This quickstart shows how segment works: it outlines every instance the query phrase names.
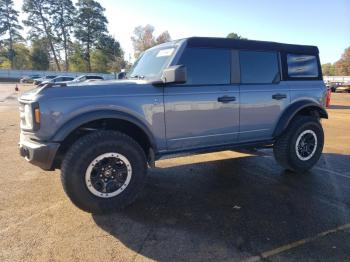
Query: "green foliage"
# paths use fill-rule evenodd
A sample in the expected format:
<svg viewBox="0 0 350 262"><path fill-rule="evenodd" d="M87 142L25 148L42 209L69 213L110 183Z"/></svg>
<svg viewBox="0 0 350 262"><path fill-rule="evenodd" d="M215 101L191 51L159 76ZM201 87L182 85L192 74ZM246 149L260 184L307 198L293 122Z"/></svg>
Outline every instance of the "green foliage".
<svg viewBox="0 0 350 262"><path fill-rule="evenodd" d="M248 39L241 36L236 33L232 32L233 33L229 33L227 36L227 38L238 39L242 40L246 40Z"/></svg>
<svg viewBox="0 0 350 262"><path fill-rule="evenodd" d="M53 30L53 26L52 17L50 16L51 0L24 0L22 8L24 12L28 14L27 19L22 22L30 28L29 35L30 39L45 37L49 43L50 49L57 68L60 72L60 63L55 45L57 45L59 41L57 39L54 35Z"/></svg>
<svg viewBox="0 0 350 262"><path fill-rule="evenodd" d="M322 72L324 76L334 76L335 74L335 68L334 64L328 63L324 64L322 66Z"/></svg>
<svg viewBox="0 0 350 262"><path fill-rule="evenodd" d="M5 44L5 47L1 48L0 57L0 67L4 69L31 69L30 51L29 50L27 46L23 43L13 43L12 48L14 54L16 54L12 56L12 62L9 53L9 49L7 44Z"/></svg>
<svg viewBox="0 0 350 262"><path fill-rule="evenodd" d="M120 47L120 46L119 42L115 40L112 36L108 35L105 35L101 36L96 45L96 48L104 52L106 55L111 56L117 57L123 55L123 53Z"/></svg>
<svg viewBox="0 0 350 262"><path fill-rule="evenodd" d="M108 70L108 56L101 50L96 49L91 52L91 61L92 71L97 72L106 73Z"/></svg>
<svg viewBox="0 0 350 262"><path fill-rule="evenodd" d="M48 50L45 45L41 44L46 40L35 40L34 42L33 40L31 51L31 57L32 69L39 70L48 70L49 68L49 54Z"/></svg>
<svg viewBox="0 0 350 262"><path fill-rule="evenodd" d="M13 45L13 49L15 50L16 55L14 58L14 68L19 69L31 69L31 62L30 55L30 51L26 45L22 43L16 43Z"/></svg>
<svg viewBox="0 0 350 262"><path fill-rule="evenodd" d="M141 53L150 48L156 45L167 42L172 40L171 39L170 35L167 30L162 33L156 38L153 34L155 29L152 25L147 24L146 26L139 26L134 29L134 34L131 38L133 44L134 50L134 57L137 58L139 57Z"/></svg>
<svg viewBox="0 0 350 262"><path fill-rule="evenodd" d="M0 36L8 36L3 41L7 46L7 52L6 56L10 63L10 67L14 70L14 61L16 53L13 47L14 42L19 42L23 40L22 36L20 34L19 30L23 29L21 25L20 25L18 21L18 17L19 13L13 7L13 0L0 0Z"/></svg>
<svg viewBox="0 0 350 262"><path fill-rule="evenodd" d="M10 60L4 57L3 57L1 58L0 59L0 69L11 69L11 62L9 61Z"/></svg>
<svg viewBox="0 0 350 262"><path fill-rule="evenodd" d="M323 64L322 67L322 71L324 76L349 76L350 74L350 47L348 47L348 48L344 50L344 52L339 60L333 64L329 63Z"/></svg>
<svg viewBox="0 0 350 262"><path fill-rule="evenodd" d="M96 66L97 61L101 61L102 59L102 55L105 56L104 62L106 67L104 70L112 72L117 72L126 67L126 63L123 57L125 55L124 54L120 46L119 42L115 40L113 36L107 35L103 35L99 40L96 47L96 52L94 61L91 63L95 63L96 64L92 67L95 68ZM100 59L96 60L96 54L100 53L98 57L100 57ZM102 70L101 66L98 70Z"/></svg>
<svg viewBox="0 0 350 262"><path fill-rule="evenodd" d="M53 0L49 0L50 6L49 11L51 18L52 23L53 31L58 42L61 49L63 49L64 55L65 66L65 70L68 71L69 67L69 58L68 60L69 52L69 45L71 41L71 35L75 17L76 9L71 0L59 0L61 1Z"/></svg>
<svg viewBox="0 0 350 262"><path fill-rule="evenodd" d="M91 50L95 47L100 37L101 37L108 31L106 26L108 22L104 14L105 9L97 2L93 0L79 0L77 4L78 14L76 18L75 31L75 36L81 43L84 47L84 59L88 66L88 71L91 71L91 65L90 54Z"/></svg>
<svg viewBox="0 0 350 262"><path fill-rule="evenodd" d="M76 72L83 72L87 70L87 65L84 59L83 54L84 52L82 46L77 42L75 42L71 44L70 49L71 49L71 53L69 57L70 70Z"/></svg>
<svg viewBox="0 0 350 262"><path fill-rule="evenodd" d="M77 0L76 7L71 0L23 0L22 10L26 15L24 25L29 28L28 38L31 42L30 51L24 43L19 31L22 27L18 24L18 12L13 9L13 0L0 0L0 68L9 68L45 70L49 69L60 70L62 66L68 71L86 71L109 72L117 72L131 66L124 59L124 53L118 41L112 36L108 34L107 27L108 21L104 14L105 9L96 0ZM150 25L136 27L133 41L136 55L155 45L167 42L171 40L169 32L165 31L156 37L153 35L154 27ZM72 42L73 33L76 41Z"/></svg>

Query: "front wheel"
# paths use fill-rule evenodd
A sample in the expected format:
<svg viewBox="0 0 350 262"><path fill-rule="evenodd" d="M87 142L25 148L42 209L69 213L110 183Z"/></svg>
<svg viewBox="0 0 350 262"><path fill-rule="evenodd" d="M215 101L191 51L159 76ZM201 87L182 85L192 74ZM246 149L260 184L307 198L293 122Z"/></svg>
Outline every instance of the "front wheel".
<svg viewBox="0 0 350 262"><path fill-rule="evenodd" d="M65 191L73 203L82 210L93 213L101 213L110 212L122 209L133 202L143 186L147 170L146 157L142 148L133 139L126 135L115 131L96 131L83 137L73 144L64 159L62 165L61 180Z"/></svg>
<svg viewBox="0 0 350 262"><path fill-rule="evenodd" d="M287 131L280 137L276 141L273 148L275 158L281 166L289 170L299 173L304 172L312 168L318 161L322 153L324 142L324 135L322 127L318 119L310 116L297 116L288 127Z"/></svg>

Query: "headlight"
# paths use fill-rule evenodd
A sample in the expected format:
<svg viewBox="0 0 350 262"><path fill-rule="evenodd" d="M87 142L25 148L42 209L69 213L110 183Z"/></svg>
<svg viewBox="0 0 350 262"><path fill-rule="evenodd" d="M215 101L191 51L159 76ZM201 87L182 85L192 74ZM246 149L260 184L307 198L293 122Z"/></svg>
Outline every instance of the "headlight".
<svg viewBox="0 0 350 262"><path fill-rule="evenodd" d="M20 127L25 130L36 130L39 128L40 124L40 111L38 103L28 104L22 104L21 102L20 107L20 118L21 120Z"/></svg>
<svg viewBox="0 0 350 262"><path fill-rule="evenodd" d="M26 104L24 107L24 112L25 124L25 128L32 129L33 129L33 113L32 109L30 105Z"/></svg>

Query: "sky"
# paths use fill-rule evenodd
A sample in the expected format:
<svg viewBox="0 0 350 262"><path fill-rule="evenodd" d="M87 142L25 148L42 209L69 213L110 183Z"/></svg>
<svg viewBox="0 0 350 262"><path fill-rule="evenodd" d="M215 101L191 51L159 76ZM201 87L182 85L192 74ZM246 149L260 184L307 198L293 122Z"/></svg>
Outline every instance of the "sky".
<svg viewBox="0 0 350 262"><path fill-rule="evenodd" d="M248 39L272 41L295 44L315 45L319 47L321 63L336 62L341 56L345 48L350 47L350 0L236 0L130 0L99 0L98 2L106 9L105 14L109 22L108 27L109 31L120 43L125 53L125 58L133 57L133 49L131 39L135 26L150 24L155 27L155 36L159 35L163 31L168 30L173 39L197 36L226 37L228 33L235 32ZM16 9L20 10L24 0L14 0ZM25 17L22 13L20 19Z"/></svg>

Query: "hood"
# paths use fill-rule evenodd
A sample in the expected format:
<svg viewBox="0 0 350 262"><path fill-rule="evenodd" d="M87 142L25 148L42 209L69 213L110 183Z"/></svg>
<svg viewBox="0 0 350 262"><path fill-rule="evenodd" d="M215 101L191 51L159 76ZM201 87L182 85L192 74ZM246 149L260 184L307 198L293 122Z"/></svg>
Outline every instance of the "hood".
<svg viewBox="0 0 350 262"><path fill-rule="evenodd" d="M42 87L33 89L23 94L18 100L37 100L41 97L53 98L72 97L96 97L107 96L120 95L127 96L139 93L143 93L146 91L145 88L149 88L149 83L144 80L112 80L108 81L99 81L76 83L69 83L65 86L54 85L50 86L42 86Z"/></svg>
<svg viewBox="0 0 350 262"><path fill-rule="evenodd" d="M23 93L18 99L19 101L23 100L21 101L34 101L36 97L44 88L45 87L37 87L35 88L30 90Z"/></svg>

